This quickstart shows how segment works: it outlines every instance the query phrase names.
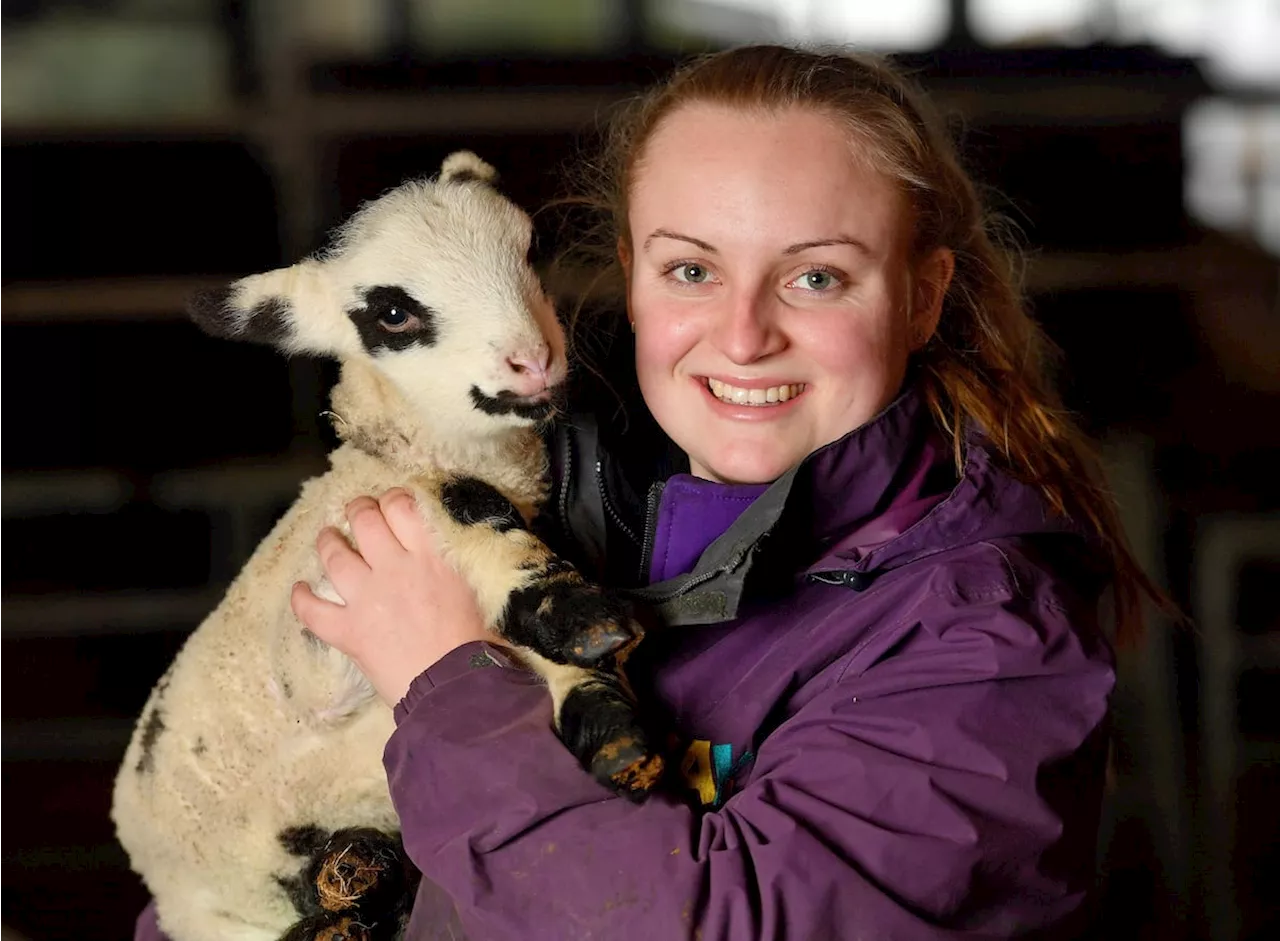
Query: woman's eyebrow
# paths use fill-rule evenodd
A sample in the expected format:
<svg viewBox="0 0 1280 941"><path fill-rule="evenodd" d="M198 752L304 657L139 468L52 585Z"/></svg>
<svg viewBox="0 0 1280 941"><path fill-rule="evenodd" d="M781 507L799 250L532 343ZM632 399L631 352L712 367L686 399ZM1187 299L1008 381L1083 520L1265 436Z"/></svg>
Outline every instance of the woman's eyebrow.
<svg viewBox="0 0 1280 941"><path fill-rule="evenodd" d="M811 248L824 247L834 245L849 245L868 255L872 254L870 248L862 241L851 236L839 235L831 238L808 241L794 244L783 250L784 255L793 255Z"/></svg>
<svg viewBox="0 0 1280 941"><path fill-rule="evenodd" d="M793 255L809 249L834 245L850 245L866 255L873 254L865 242L852 236L838 235L833 237L813 240L793 244L783 250L783 255ZM687 242L710 254L718 254L718 250L709 243L701 239L662 228L657 228L644 240L644 247L647 251L653 239L664 238Z"/></svg>
<svg viewBox="0 0 1280 941"><path fill-rule="evenodd" d="M710 254L718 254L717 249L708 243L694 237L673 232L662 228L657 228L644 240L644 247L647 251L654 238L667 238L687 242Z"/></svg>

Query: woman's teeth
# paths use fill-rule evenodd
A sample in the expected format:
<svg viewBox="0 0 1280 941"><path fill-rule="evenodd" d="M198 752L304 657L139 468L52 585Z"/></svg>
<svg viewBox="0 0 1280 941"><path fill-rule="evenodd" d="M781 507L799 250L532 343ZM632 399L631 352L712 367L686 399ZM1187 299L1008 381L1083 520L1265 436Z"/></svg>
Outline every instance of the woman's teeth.
<svg viewBox="0 0 1280 941"><path fill-rule="evenodd" d="M805 384L789 384L765 388L747 389L730 385L715 379L708 378L709 389L718 399L731 404L757 406L769 405L784 402L799 395L805 388Z"/></svg>

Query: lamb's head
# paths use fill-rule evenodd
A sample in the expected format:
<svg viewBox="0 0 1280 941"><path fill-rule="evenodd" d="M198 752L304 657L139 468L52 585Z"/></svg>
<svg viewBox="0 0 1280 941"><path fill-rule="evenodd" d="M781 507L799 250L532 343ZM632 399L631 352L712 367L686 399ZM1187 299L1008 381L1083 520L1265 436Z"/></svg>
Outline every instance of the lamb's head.
<svg viewBox="0 0 1280 941"><path fill-rule="evenodd" d="M361 208L337 233L330 250L289 267L243 278L221 289L198 294L187 310L205 331L223 337L269 343L288 353L318 354L374 367L394 386L429 425L465 435L484 435L541 420L552 411L552 393L566 375L564 336L553 309L527 259L532 232L530 218L493 187L494 169L465 150L449 156L436 179L407 182Z"/></svg>

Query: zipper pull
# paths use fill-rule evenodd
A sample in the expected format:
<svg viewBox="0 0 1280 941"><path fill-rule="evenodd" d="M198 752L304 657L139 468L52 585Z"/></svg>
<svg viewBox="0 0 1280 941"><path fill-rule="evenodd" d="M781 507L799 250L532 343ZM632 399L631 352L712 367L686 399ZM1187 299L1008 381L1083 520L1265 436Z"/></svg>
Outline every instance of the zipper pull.
<svg viewBox="0 0 1280 941"><path fill-rule="evenodd" d="M842 586L858 592L862 591L869 587L875 576L874 573L868 573L853 571L843 570L839 571L816 572L809 575L810 580L826 584Z"/></svg>

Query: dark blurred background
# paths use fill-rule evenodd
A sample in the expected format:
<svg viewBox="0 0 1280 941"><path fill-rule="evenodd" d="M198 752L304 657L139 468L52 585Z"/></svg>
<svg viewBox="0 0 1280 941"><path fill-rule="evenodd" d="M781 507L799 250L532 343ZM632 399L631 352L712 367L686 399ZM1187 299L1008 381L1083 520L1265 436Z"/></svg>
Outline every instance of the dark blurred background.
<svg viewBox="0 0 1280 941"><path fill-rule="evenodd" d="M1113 769L1098 856L1105 937L1121 939L1280 938L1280 460L1280 4L1267 0L372 0L3 0L3 28L3 938L127 938L146 895L114 839L108 815L111 782L135 717L151 686L305 477L323 467L325 366L205 338L181 316L182 299L197 287L297 259L355 206L408 176L432 173L450 150L468 146L499 167L507 192L531 210L563 192L563 163L591 145L610 107L665 75L684 55L750 39L840 42L899 55L953 116L972 169L1031 247L1025 284L1038 315L1063 352L1059 379L1068 403L1102 442L1133 541L1149 571L1195 619L1190 629L1156 618L1144 644L1122 652Z"/></svg>

